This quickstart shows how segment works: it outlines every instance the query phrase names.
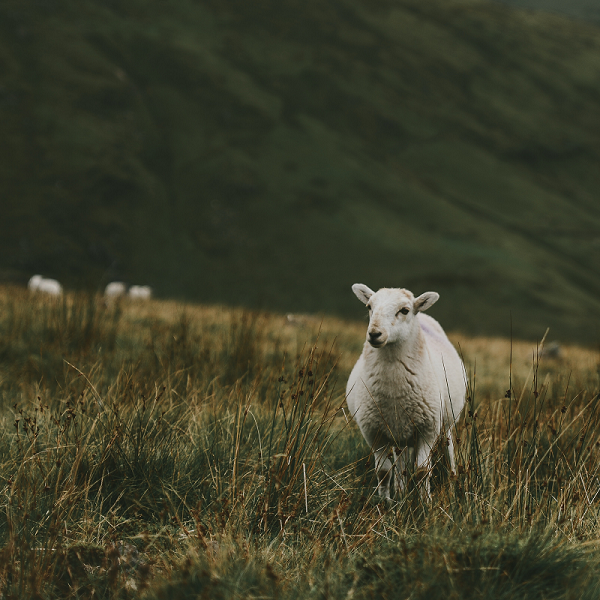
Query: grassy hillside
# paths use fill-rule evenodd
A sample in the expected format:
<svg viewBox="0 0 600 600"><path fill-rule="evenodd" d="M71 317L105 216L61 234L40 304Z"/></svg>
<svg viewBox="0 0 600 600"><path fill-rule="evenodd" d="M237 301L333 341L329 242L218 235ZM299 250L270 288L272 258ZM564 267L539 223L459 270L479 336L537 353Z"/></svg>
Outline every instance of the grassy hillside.
<svg viewBox="0 0 600 600"><path fill-rule="evenodd" d="M529 9L547 11L559 14L564 14L574 18L586 20L600 25L600 7L595 0L570 0L567 2L563 0L496 0L506 4Z"/></svg>
<svg viewBox="0 0 600 600"><path fill-rule="evenodd" d="M29 295L19 288L0 288L0 578L0 593L4 598L69 599L115 598L308 599L336 598L496 599L594 599L600 586L598 540L599 381L597 353L575 347L564 348L563 359L537 359L537 346L500 339L457 337L470 374L470 402L457 427L457 474L450 476L443 453L435 451L431 502L424 502L415 486L388 504L374 495L373 459L358 429L343 411L345 381L361 349L366 324L332 319L291 323L283 315L161 302L104 304L100 298L71 294L59 302Z"/></svg>
<svg viewBox="0 0 600 600"><path fill-rule="evenodd" d="M359 280L372 286L401 285L419 292L435 288L443 297L432 312L448 327L472 332L508 334L511 315L520 335L535 338L551 325L553 336L596 342L600 317L600 170L600 30L557 17L518 12L500 4L473 0L408 0L264 1L105 2L85 0L41 4L32 0L7 0L0 5L0 191L3 217L0 221L0 277L24 282L34 271L57 277L72 287L97 287L115 277L152 284L161 295L297 311L362 314L349 286Z"/></svg>

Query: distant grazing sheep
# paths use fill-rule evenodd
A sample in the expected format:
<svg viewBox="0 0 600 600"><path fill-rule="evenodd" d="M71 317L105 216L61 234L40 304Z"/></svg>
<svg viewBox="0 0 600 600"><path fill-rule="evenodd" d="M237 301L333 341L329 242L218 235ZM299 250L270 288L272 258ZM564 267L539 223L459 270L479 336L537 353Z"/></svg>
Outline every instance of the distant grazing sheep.
<svg viewBox="0 0 600 600"><path fill-rule="evenodd" d="M307 314L300 314L288 313L286 316L286 320L288 324L296 326L300 328L310 325L319 324L320 320L316 316Z"/></svg>
<svg viewBox="0 0 600 600"><path fill-rule="evenodd" d="M128 294L131 299L136 299L147 300L152 297L152 288L149 286L144 286L134 285L130 287Z"/></svg>
<svg viewBox="0 0 600 600"><path fill-rule="evenodd" d="M47 294L53 296L60 296L63 291L61 284L57 280L44 278L40 275L33 275L28 282L28 289L33 292L38 292Z"/></svg>
<svg viewBox="0 0 600 600"><path fill-rule="evenodd" d="M351 286L355 294L369 308L369 325L363 351L349 377L346 393L348 406L364 437L373 450L378 481L378 494L390 498L390 484L393 474L396 488L400 491L404 490L408 474L416 461L416 469L426 469L424 494L430 495L429 473L431 469L430 453L439 435L446 435L451 468L455 470L454 450L450 430L464 406L466 391L466 373L461 359L438 322L423 313L440 298L436 292L427 292L416 298L406 289L382 288L377 293L361 283Z"/></svg>
<svg viewBox="0 0 600 600"><path fill-rule="evenodd" d="M115 298L123 296L126 294L127 288L125 284L121 282L116 282L116 281L108 284L105 289L104 294L105 298Z"/></svg>

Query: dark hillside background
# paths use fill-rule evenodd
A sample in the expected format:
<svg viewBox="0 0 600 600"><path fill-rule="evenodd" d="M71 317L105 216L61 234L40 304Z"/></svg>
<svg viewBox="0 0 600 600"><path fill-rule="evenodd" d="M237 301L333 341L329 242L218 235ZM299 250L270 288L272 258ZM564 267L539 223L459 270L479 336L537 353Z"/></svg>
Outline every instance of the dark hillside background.
<svg viewBox="0 0 600 600"><path fill-rule="evenodd" d="M539 10L567 15L573 18L581 19L591 21L600 24L600 3L596 0L497 0L507 4L523 8L535 10Z"/></svg>
<svg viewBox="0 0 600 600"><path fill-rule="evenodd" d="M361 315L363 311L349 289L353 282L440 291L442 297L432 312L448 329L508 335L511 312L516 337L539 337L549 325L552 337L590 342L600 339L600 27L558 16L517 10L503 4L473 0L260 0L179 0L173 3L154 0L4 0L0 5L0 279L25 282L34 271L56 277L68 286L99 288L112 279L151 284L161 296L298 311Z"/></svg>

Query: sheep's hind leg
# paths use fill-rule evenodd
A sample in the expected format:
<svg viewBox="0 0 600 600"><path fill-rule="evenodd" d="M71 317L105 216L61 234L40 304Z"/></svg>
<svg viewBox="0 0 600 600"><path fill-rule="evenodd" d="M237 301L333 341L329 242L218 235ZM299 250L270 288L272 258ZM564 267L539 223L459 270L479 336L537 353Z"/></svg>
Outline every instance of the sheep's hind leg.
<svg viewBox="0 0 600 600"><path fill-rule="evenodd" d="M387 447L383 447L373 451L375 459L375 468L378 481L377 491L379 495L390 500L390 482L392 474L392 462L389 457L390 449Z"/></svg>
<svg viewBox="0 0 600 600"><path fill-rule="evenodd" d="M456 465L454 453L454 445L451 428L446 432L447 445L448 455L450 463L451 473L452 475L456 474Z"/></svg>

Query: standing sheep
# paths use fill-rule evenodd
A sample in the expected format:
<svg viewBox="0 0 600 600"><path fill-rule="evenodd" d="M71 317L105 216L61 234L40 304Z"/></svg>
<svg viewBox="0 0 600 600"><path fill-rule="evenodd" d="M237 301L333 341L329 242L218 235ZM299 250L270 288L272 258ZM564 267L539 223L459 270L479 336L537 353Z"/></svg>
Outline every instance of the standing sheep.
<svg viewBox="0 0 600 600"><path fill-rule="evenodd" d="M466 391L466 373L460 357L437 321L423 313L440 298L436 292L427 292L416 298L406 289L382 288L377 293L361 283L352 286L354 294L369 308L369 325L363 351L349 377L346 393L348 406L367 442L373 450L378 481L378 494L390 498L390 483L393 472L397 488L401 491L405 488L406 474L416 462L417 469L426 469L425 492L429 496L430 453L438 437L443 434L447 436L449 455L452 471L455 467L453 444L450 430L464 406Z"/></svg>
<svg viewBox="0 0 600 600"><path fill-rule="evenodd" d="M54 279L48 279L44 278L40 275L33 275L28 282L28 289L33 292L39 292L54 296L61 296L63 291L61 284Z"/></svg>
<svg viewBox="0 0 600 600"><path fill-rule="evenodd" d="M116 298L124 296L127 290L125 283L117 281L113 281L108 284L107 285L104 292L104 296L107 298Z"/></svg>
<svg viewBox="0 0 600 600"><path fill-rule="evenodd" d="M152 298L152 288L146 285L142 286L138 285L132 285L129 289L128 295L131 299L148 300Z"/></svg>

